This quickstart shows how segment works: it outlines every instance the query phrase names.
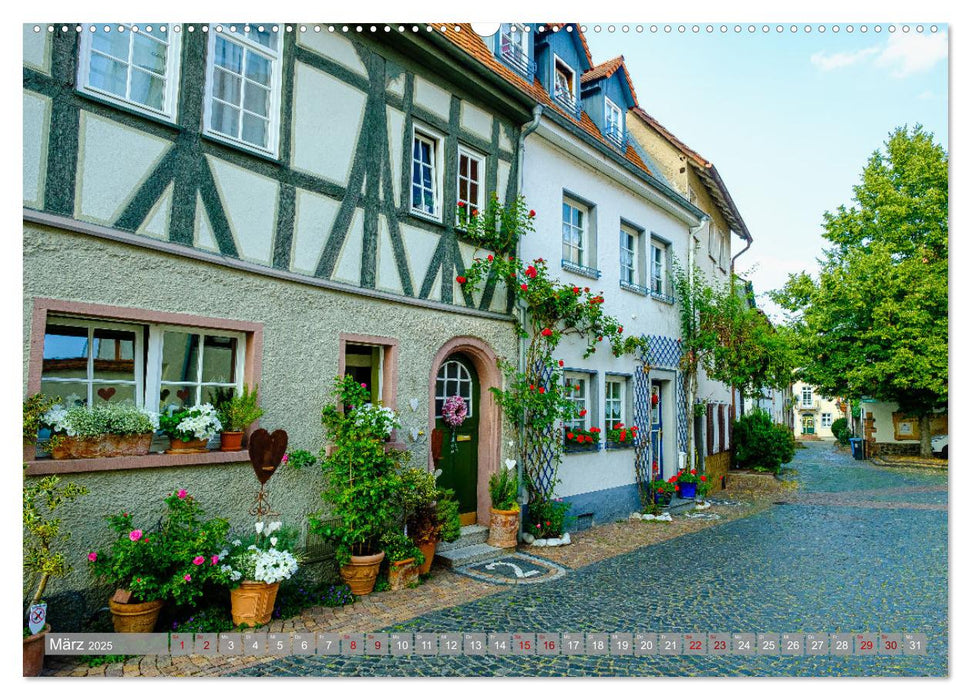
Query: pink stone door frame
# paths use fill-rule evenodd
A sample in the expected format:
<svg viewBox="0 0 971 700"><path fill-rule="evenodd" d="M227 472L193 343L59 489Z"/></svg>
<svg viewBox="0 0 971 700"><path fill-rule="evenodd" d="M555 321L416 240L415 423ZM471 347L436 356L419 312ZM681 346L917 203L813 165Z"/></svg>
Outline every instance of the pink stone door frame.
<svg viewBox="0 0 971 700"><path fill-rule="evenodd" d="M452 338L440 348L432 363L429 384L428 436L435 429L435 392L437 376L441 366L448 357L456 353L463 353L472 363L477 373L480 386L478 438L477 508L476 512L477 524L489 526L491 502L488 487L489 477L498 470L500 464L502 423L500 410L489 388L502 386L502 377L497 365L497 358L491 347L480 339L468 336ZM428 462L430 470L436 467L429 449Z"/></svg>

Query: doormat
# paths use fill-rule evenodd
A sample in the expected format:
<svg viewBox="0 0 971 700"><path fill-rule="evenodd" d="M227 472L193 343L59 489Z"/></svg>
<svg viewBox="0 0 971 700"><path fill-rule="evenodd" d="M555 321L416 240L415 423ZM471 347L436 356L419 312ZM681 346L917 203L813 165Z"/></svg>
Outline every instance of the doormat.
<svg viewBox="0 0 971 700"><path fill-rule="evenodd" d="M512 554L504 555L491 560L466 565L455 568L456 572L475 579L499 585L544 583L561 577L567 572L564 568L550 561L518 552Z"/></svg>

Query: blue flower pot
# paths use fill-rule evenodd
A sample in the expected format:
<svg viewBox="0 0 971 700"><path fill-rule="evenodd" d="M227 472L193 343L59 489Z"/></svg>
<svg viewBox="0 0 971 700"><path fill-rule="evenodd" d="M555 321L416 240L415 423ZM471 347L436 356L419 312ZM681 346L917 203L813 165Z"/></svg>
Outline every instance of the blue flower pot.
<svg viewBox="0 0 971 700"><path fill-rule="evenodd" d="M688 483L679 481L678 484L680 488L680 497L684 499L692 499L696 497L697 488L697 484L693 482Z"/></svg>

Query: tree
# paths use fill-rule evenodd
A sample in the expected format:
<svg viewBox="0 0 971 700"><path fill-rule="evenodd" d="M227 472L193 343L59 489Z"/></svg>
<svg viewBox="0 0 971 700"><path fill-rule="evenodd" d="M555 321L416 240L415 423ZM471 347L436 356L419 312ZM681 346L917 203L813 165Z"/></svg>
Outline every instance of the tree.
<svg viewBox="0 0 971 700"><path fill-rule="evenodd" d="M919 417L922 456L931 456L930 416L948 403L948 154L918 125L912 131L903 126L891 133L883 151L874 151L863 171L861 183L854 188L853 207L840 206L835 213L824 213L824 238L833 245L825 250L817 280L804 273L792 275L783 289L772 294L773 299L790 313L790 326L800 339L800 376L827 395L864 396L897 403L902 411Z"/></svg>

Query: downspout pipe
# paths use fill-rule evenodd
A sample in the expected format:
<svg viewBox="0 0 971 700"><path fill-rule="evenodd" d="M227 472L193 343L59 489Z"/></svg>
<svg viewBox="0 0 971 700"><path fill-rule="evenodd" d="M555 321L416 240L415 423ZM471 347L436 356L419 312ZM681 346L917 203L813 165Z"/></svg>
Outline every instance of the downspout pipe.
<svg viewBox="0 0 971 700"><path fill-rule="evenodd" d="M524 167L525 139L538 128L543 114L543 105L537 103L533 109L533 120L522 127L518 140L518 161L517 165L518 171L518 193L522 196L524 187ZM525 372L525 362L527 342L526 338L520 337L518 365L520 372ZM525 330L527 326L527 305L521 298L518 305L521 326ZM526 465L519 463L517 476L520 485L524 484L523 471ZM517 242L517 255L521 252L522 242L520 238ZM524 527L524 518L520 518L520 536Z"/></svg>
<svg viewBox="0 0 971 700"><path fill-rule="evenodd" d="M742 255L751 247L753 240L750 235L746 237L746 243L745 247L731 258L730 267L730 293L735 294L735 260ZM740 395L741 407L740 411L736 413L735 397L736 391L735 387L732 387L731 396L731 416L744 415L744 397Z"/></svg>
<svg viewBox="0 0 971 700"><path fill-rule="evenodd" d="M697 452L697 438L695 431L694 407L696 398L695 393L697 381L697 374L694 382L689 382L686 394L687 405L685 408L687 416L689 444L685 446L687 451L685 465L689 470L695 467L695 456ZM695 282L695 251L697 243L696 236L704 228L710 225L711 218L704 215L696 226L689 228L688 265L689 288L693 291Z"/></svg>

